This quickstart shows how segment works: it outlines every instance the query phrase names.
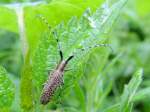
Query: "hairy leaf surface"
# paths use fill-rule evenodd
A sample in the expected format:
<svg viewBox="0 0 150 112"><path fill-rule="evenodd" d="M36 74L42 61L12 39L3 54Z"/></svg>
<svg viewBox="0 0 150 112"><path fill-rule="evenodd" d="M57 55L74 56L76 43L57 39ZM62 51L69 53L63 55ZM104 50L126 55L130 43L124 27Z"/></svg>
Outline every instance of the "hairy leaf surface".
<svg viewBox="0 0 150 112"><path fill-rule="evenodd" d="M1 66L0 67L0 111L4 111L10 108L11 105L14 98L14 85L10 79L9 80L8 74L5 69Z"/></svg>

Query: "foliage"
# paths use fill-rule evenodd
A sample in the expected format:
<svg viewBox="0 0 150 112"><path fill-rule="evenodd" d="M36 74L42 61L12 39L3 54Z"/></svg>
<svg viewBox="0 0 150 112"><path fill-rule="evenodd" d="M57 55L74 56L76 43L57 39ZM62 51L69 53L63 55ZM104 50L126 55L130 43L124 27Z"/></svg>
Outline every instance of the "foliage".
<svg viewBox="0 0 150 112"><path fill-rule="evenodd" d="M82 71L82 67L80 66L75 66L77 65L81 65L81 64L86 58L87 54L90 49L86 49L86 51L81 53L79 49L78 51L79 46L81 50L81 48L86 48L89 46L93 46L102 42L106 40L108 38L102 37L104 31L105 33L116 18L122 6L124 5L125 1L120 1L115 4L109 8L108 4L107 3L103 5L103 7L97 10L96 13L91 16L90 15L90 11L88 10L82 15L84 16L79 19L81 20L78 20L74 17L70 20L66 26L63 23L59 25L55 28L54 29L55 34L51 33L52 31L53 33L53 28L49 35L45 36L45 38L42 38L41 42L40 42L38 47L35 51L35 54L33 58L33 81L34 81L37 88L40 87L40 92L41 90L42 85L46 79L48 73L46 73L48 66L51 67L50 69L54 70L59 58L58 59L59 54L57 53L56 55L57 49L55 39L56 38L58 38L60 45L61 43L61 48L63 51L65 60L69 55L70 55L74 53L77 58L73 59L75 60L71 62L70 63L68 67L73 68L75 68L69 72L65 73L64 77L65 85L73 85L73 82L75 82L75 79L80 79L81 75L84 74L80 71ZM116 12L116 15L113 14L113 12Z"/></svg>
<svg viewBox="0 0 150 112"><path fill-rule="evenodd" d="M0 74L2 77L0 83L0 99L2 103L0 105L1 106L0 111L17 112L23 111L26 112L41 112L54 111L58 112L62 111L67 112L149 112L150 108L150 99L149 92L150 79L149 74L150 60L150 51L149 38L150 34L149 9L148 0L128 0L106 0L106 3L102 0L86 0L86 2L82 0L49 0L38 2L31 2L26 3L26 0L2 0L1 3L6 3L21 2L21 8L16 7L16 4L8 4L0 5L0 64L5 67L10 74L6 73L6 70L2 67L0 67ZM64 73L64 84L55 93L54 97L48 105L44 106L40 105L39 100L43 85L48 76L48 73L54 70L60 59L58 48L55 38L58 38L60 46L64 54L65 59L73 53L76 57L72 60L71 60L66 69L71 69ZM113 52L107 47L99 47L88 49L96 44L102 44L111 43L111 45ZM46 23L49 23L51 27L49 30ZM7 100L3 100L5 95L8 96ZM39 19L42 15L45 19ZM13 80L14 84L11 81L8 76ZM84 52L79 49L86 49ZM17 88L13 88L15 83ZM102 8L98 8L100 4ZM22 55L24 55L24 59L22 59ZM26 51L22 50L23 47ZM1 88L4 88L3 92ZM2 104L6 103L5 106Z"/></svg>
<svg viewBox="0 0 150 112"><path fill-rule="evenodd" d="M19 45L20 47L20 43L18 39L18 35L15 33L4 30L1 30L0 33L0 46L1 44L0 51L0 64L4 66L6 69L12 73L13 73L19 76L22 62L22 54L21 56ZM8 44L5 43L10 43Z"/></svg>
<svg viewBox="0 0 150 112"><path fill-rule="evenodd" d="M0 28L6 30L16 33L18 32L17 19L15 12L15 11L10 9L3 6L0 6L0 11L1 15L0 16L0 20L4 20L2 21L0 21Z"/></svg>
<svg viewBox="0 0 150 112"><path fill-rule="evenodd" d="M15 90L14 85L10 79L9 80L8 74L5 69L1 66L0 67L0 105L1 111L5 112L9 112L10 107L14 98L14 88Z"/></svg>
<svg viewBox="0 0 150 112"><path fill-rule="evenodd" d="M93 5L93 1L89 0L86 1L88 2L85 2L81 0L78 2L75 0L69 0L67 1L63 0L59 1L55 0L48 4L41 4L36 6L32 6L24 7L25 21L25 23L27 39L30 49L33 50L35 49L39 40L43 34L43 33L47 28L39 19L37 16L40 14L42 14L47 20L52 27L56 26L57 25L61 22L63 21L63 22L67 23L67 22L72 16L76 16L80 17L85 10L89 7L93 10L97 10L95 9L101 4L103 0L95 0ZM34 24L34 28L33 26ZM31 29L32 27L32 31Z"/></svg>
<svg viewBox="0 0 150 112"><path fill-rule="evenodd" d="M115 104L111 107L105 110L105 112L116 112L114 111L121 112L131 112L133 107L133 99L137 90L137 89L141 83L142 82L142 78L143 70L141 69L139 69L133 76L129 83L127 84L129 85L125 85L123 93L117 103Z"/></svg>
<svg viewBox="0 0 150 112"><path fill-rule="evenodd" d="M133 103L132 105L133 97L134 97L137 90L139 86L142 81L142 77L143 71L142 69L139 69L134 75L130 82L129 82L128 86L125 86L123 95L121 97L121 107L120 111L123 112L128 112L132 110Z"/></svg>
<svg viewBox="0 0 150 112"><path fill-rule="evenodd" d="M30 63L28 63L30 59L29 56L29 55L28 53L26 60L25 60L26 62L23 68L21 75L22 79L21 80L21 88L20 86L21 90L20 88L21 98L21 106L24 111L25 108L25 111L29 111L32 110L33 106L33 98L32 83L32 79L31 75L32 77L31 73L32 74L31 70L32 72L31 68L32 70Z"/></svg>

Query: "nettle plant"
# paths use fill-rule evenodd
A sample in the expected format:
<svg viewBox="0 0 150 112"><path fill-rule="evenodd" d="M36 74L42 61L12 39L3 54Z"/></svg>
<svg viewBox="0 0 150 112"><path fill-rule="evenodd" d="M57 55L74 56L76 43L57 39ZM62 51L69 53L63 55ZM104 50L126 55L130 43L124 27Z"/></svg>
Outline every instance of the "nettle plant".
<svg viewBox="0 0 150 112"><path fill-rule="evenodd" d="M77 17L73 17L66 23L62 23L53 28L52 29L44 17L45 16L38 15L37 17L41 23L46 25L48 30L46 31L40 39L35 50L32 52L28 52L22 72L21 83L21 90L20 88L21 96L21 106L22 110L27 111L47 111L53 108L57 108L58 111L73 112L97 112L101 111L108 112L127 112L131 110L133 105L132 104L133 97L138 87L141 82L142 71L141 69L134 75L132 79L126 87L122 96L115 105L110 103L106 98L112 88L113 80L109 75L106 75L109 70L114 64L119 57L119 55L110 62L108 61L108 57L111 52L106 48L110 48L108 34L107 34L120 12L120 11L127 1L128 0L120 0L114 3L110 6L108 1L105 3L93 13L88 8L85 12L79 19ZM105 65L109 63L107 67ZM44 106L41 104L45 104Z"/></svg>
<svg viewBox="0 0 150 112"><path fill-rule="evenodd" d="M72 17L66 25L62 23L55 27L56 28L51 29L50 26L44 17L40 16L42 22L43 20L46 25L47 25L49 29L47 34L42 38L41 39L36 50L35 51L33 55L33 81L36 87L41 91L41 89L46 79L49 74L48 72L52 70L52 71L57 69L57 65L58 65L58 69L61 65L63 69L62 72L64 72L64 66L68 65L67 66L67 68L72 70L70 70L64 73L64 77L62 77L64 80L64 86L69 86L74 84L81 76L83 72L83 63L87 58L90 51L96 47L103 46L109 46L108 44L104 44L109 40L106 36L106 34L112 25L119 13L121 9L125 2L124 0L116 3L111 7L109 7L107 3L103 4L102 8L97 9L97 10L93 15L90 11L90 9L87 9L86 11L80 19L76 18L77 17ZM66 87L62 88L64 91ZM50 80L53 76L53 75L49 77L51 77ZM61 60L60 62L58 61Z"/></svg>
<svg viewBox="0 0 150 112"><path fill-rule="evenodd" d="M103 4L101 8L97 9L97 10L93 15L90 10L91 9L87 9L81 18L79 19L75 17L72 17L67 24L62 23L58 25L54 28L51 28L47 21L43 16L39 15L39 20L47 25L48 29L47 33L40 40L36 50L35 51L32 58L33 62L33 82L37 92L37 101L35 102L41 102L42 104L46 104L50 101L51 102L55 101L54 102L58 101L59 97L62 101L64 99L63 98L69 90L67 89L72 87L76 83L77 83L83 74L84 73L83 68L84 68L83 64L87 59L90 53L95 47L102 46L109 46L108 44L104 44L108 42L108 38L106 36L107 33L118 16L119 13L121 8L122 8L126 1L122 0L116 3L115 3L110 7L108 3ZM101 54L105 57L104 58L108 56L109 52L109 51L104 50L106 51ZM41 93L43 86L44 84L44 88L42 93L41 100L39 97ZM65 68L67 71L65 73Z"/></svg>

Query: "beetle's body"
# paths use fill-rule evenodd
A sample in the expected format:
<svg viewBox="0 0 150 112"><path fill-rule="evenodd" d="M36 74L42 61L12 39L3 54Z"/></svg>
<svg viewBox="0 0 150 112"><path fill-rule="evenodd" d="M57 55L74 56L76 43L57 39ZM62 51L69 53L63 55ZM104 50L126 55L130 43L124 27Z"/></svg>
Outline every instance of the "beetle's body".
<svg viewBox="0 0 150 112"><path fill-rule="evenodd" d="M63 84L63 76L64 70L67 64L66 61L61 61L60 63L53 72L49 75L49 79L47 81L44 86L43 91L41 98L41 103L43 104L47 104L53 95L55 91L57 88L58 87L62 84Z"/></svg>
<svg viewBox="0 0 150 112"><path fill-rule="evenodd" d="M53 95L57 88L63 84L63 76L65 68L67 64L70 59L68 60L62 60L60 63L52 73L50 74L48 79L44 86L40 102L42 103L40 104L44 104L44 105L48 103L51 99Z"/></svg>

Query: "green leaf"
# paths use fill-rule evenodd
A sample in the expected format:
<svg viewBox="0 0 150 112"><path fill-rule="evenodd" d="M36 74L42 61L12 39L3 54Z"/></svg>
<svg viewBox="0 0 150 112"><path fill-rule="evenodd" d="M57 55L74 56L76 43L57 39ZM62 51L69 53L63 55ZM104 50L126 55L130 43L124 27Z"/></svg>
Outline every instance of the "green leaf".
<svg viewBox="0 0 150 112"><path fill-rule="evenodd" d="M8 74L5 69L1 66L0 67L0 111L4 112L8 110L8 112L9 112L10 107L14 98L14 94L15 90L14 85L10 79L9 80Z"/></svg>
<svg viewBox="0 0 150 112"><path fill-rule="evenodd" d="M86 104L85 95L82 89L78 83L76 83L74 87L75 93L75 97L76 95L77 99L80 103L81 107L80 107L82 111L82 112L86 112Z"/></svg>
<svg viewBox="0 0 150 112"><path fill-rule="evenodd" d="M15 12L15 10L10 9L3 6L0 6L0 28L6 30L16 33L18 33L18 29L17 16Z"/></svg>
<svg viewBox="0 0 150 112"><path fill-rule="evenodd" d="M141 0L143 1L139 0L136 0L136 8L139 14L139 15L144 16L149 15L150 13L149 0Z"/></svg>
<svg viewBox="0 0 150 112"><path fill-rule="evenodd" d="M109 53L106 49L98 48L97 49L93 51L90 55L88 60L86 64L85 71L85 79L84 83L85 85L87 98L86 105L86 111L91 110L89 111L95 110L93 111L98 111L100 107L104 101L105 98L111 89L112 85L112 82L110 81L106 85L106 80L107 82L109 81L104 79L108 76L104 76L104 78L102 72L104 66L106 65L107 60Z"/></svg>
<svg viewBox="0 0 150 112"><path fill-rule="evenodd" d="M61 23L62 21L67 22L71 17L76 15L76 16L80 17L81 15L88 6L94 10L98 7L98 5L102 3L103 0L94 0L96 1L87 0L86 2L82 0L77 1L75 0L55 0L47 4L42 4L34 6L28 6L24 8L25 22L26 34L29 45L32 51L33 50L36 48L37 44L37 43L41 37L46 28L39 20L39 18L37 18L37 15L41 14L45 16L43 17L46 17L51 26L53 27Z"/></svg>
<svg viewBox="0 0 150 112"><path fill-rule="evenodd" d="M134 101L135 102L140 101L144 101L146 99L150 99L150 87L148 87L146 88L140 89L135 95L133 99Z"/></svg>
<svg viewBox="0 0 150 112"><path fill-rule="evenodd" d="M57 48L57 44L55 38L58 38L62 50L64 54L64 58L67 59L70 55L74 54L75 58L69 62L68 67L69 67L74 70L65 73L64 78L64 82L65 84L63 89L73 85L76 80L79 80L83 73L83 69L82 64L88 58L88 54L90 54L91 49L87 48L89 47L93 47L98 44L101 43L107 42L107 39L102 31L107 31L110 26L107 24L112 24L116 19L118 15L120 10L123 6L124 5L126 0L120 0L110 7L104 8L100 8L92 15L91 11L88 8L80 19L76 17L72 17L67 24L63 23L59 24L48 33L43 34L43 36L38 43L32 58L33 66L33 81L36 86L40 91L41 89L43 84L47 77L48 73L48 71L53 70L55 69L60 58ZM97 69L101 70L104 66L103 62L104 60L104 64L107 58L109 52L103 51L100 55L105 58L101 63L101 67L97 66L99 67ZM99 57L97 54L96 57L98 61L96 62L100 63ZM106 10L110 10L109 14L105 14ZM85 51L84 52L79 49L79 47L85 49ZM112 15L116 10L117 14L114 14L115 16ZM93 23L98 26L92 26L92 21ZM99 72L99 71L95 73L93 74L98 74ZM105 5L109 5L106 2ZM54 34L50 32L55 32ZM95 81L98 82L99 80ZM97 85L97 83L94 84ZM105 16L106 18L103 17ZM94 90L96 89L95 87Z"/></svg>
<svg viewBox="0 0 150 112"><path fill-rule="evenodd" d="M33 61L33 81L35 86L36 84L36 88L41 88L44 83L44 82L46 79L49 71L54 69L57 64L58 61L57 60L59 59L57 49L55 40L51 38L51 35L47 34L48 35L44 35L43 39L42 37L41 39L36 50L35 51L32 59Z"/></svg>
<svg viewBox="0 0 150 112"><path fill-rule="evenodd" d="M129 84L125 86L124 91L121 97L121 101L120 105L121 107L120 108L120 112L130 112L132 107L133 99L136 93L136 92L142 81L143 69L139 69L133 76L129 83L127 83Z"/></svg>
<svg viewBox="0 0 150 112"><path fill-rule="evenodd" d="M21 101L21 105L22 109L26 112L30 112L33 108L33 93L32 78L32 68L30 64L30 58L28 53L26 57L25 64L23 66L21 74L21 79L20 94L21 94L20 97Z"/></svg>
<svg viewBox="0 0 150 112"><path fill-rule="evenodd" d="M119 108L120 110L120 105L118 104L114 104L116 105L113 105L109 107L105 110L103 111L106 112L118 112Z"/></svg>
<svg viewBox="0 0 150 112"><path fill-rule="evenodd" d="M138 88L140 85L142 81L143 69L139 69L133 76L129 83L125 86L123 94L121 95L121 99L115 104L111 106L104 110L104 112L132 112L133 102L134 102L137 95L137 93L136 93Z"/></svg>

